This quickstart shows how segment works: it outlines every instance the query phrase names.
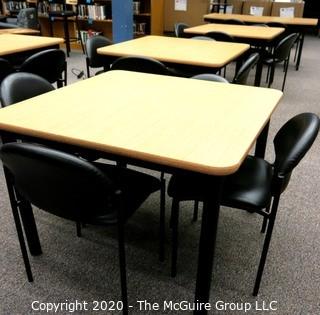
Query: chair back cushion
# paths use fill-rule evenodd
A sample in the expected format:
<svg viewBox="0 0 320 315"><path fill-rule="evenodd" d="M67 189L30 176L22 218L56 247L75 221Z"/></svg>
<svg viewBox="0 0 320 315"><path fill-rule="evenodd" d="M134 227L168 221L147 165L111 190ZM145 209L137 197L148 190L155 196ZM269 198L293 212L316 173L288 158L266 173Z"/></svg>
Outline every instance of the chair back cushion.
<svg viewBox="0 0 320 315"><path fill-rule="evenodd" d="M174 26L174 30L176 38L177 37L186 37L184 31L184 29L191 27L188 24L184 23L176 23Z"/></svg>
<svg viewBox="0 0 320 315"><path fill-rule="evenodd" d="M112 70L124 70L140 72L156 74L165 75L170 75L170 71L169 70L164 64L159 61L152 58L144 57L133 56L129 56L127 57L123 57L119 58L112 64L111 69Z"/></svg>
<svg viewBox="0 0 320 315"><path fill-rule="evenodd" d="M37 16L37 12L36 8L25 8L20 10L18 15L17 18L17 26L22 28L39 29L39 24Z"/></svg>
<svg viewBox="0 0 320 315"><path fill-rule="evenodd" d="M10 74L14 72L14 68L13 67L10 63L10 62L5 59L1 58L0 59L0 85L4 78L5 78ZM1 92L0 94L1 96Z"/></svg>
<svg viewBox="0 0 320 315"><path fill-rule="evenodd" d="M105 58L101 55L97 53L97 49L101 47L107 46L112 44L112 41L110 40L106 37L99 35L91 37L86 41L86 51L89 63L89 66L95 68L99 67L103 67L105 64Z"/></svg>
<svg viewBox="0 0 320 315"><path fill-rule="evenodd" d="M30 98L50 91L54 90L54 87L47 81L43 78L37 75L30 73L19 72L17 73L13 73L6 77L3 81L0 88L1 102L2 107L8 106L13 104Z"/></svg>
<svg viewBox="0 0 320 315"><path fill-rule="evenodd" d="M297 115L291 119L279 130L274 139L275 155L275 161L274 165L276 174L280 176L289 176L292 171L298 164L311 147L316 138L319 131L320 120L316 114L310 113L303 113L298 115Z"/></svg>
<svg viewBox="0 0 320 315"><path fill-rule="evenodd" d="M292 47L297 39L298 38L298 34L297 33L293 33L285 37L279 42L275 48L273 56L274 59L278 62L285 60L288 57Z"/></svg>
<svg viewBox="0 0 320 315"><path fill-rule="evenodd" d="M233 80L233 83L245 85L247 82L248 77L251 70L257 63L259 59L259 53L254 53L245 61L236 74Z"/></svg>
<svg viewBox="0 0 320 315"><path fill-rule="evenodd" d="M51 83L53 83L61 79L62 75L66 68L66 55L62 50L58 49L48 49L34 54L25 60L21 66L19 71L33 73L38 75L44 78Z"/></svg>
<svg viewBox="0 0 320 315"><path fill-rule="evenodd" d="M90 163L75 156L60 151L34 144L20 143L9 143L3 145L0 151L0 155L5 168L9 171L10 177L14 186L21 195L32 204L52 214L68 219L83 222L89 222L94 218L100 215L105 215L107 211L106 209L110 209L111 198L114 192L113 184L102 171Z"/></svg>
<svg viewBox="0 0 320 315"><path fill-rule="evenodd" d="M217 41L232 42L234 42L234 37L226 33L217 31L206 32L205 36L207 36Z"/></svg>
<svg viewBox="0 0 320 315"><path fill-rule="evenodd" d="M218 75L209 73L206 73L202 74L196 75L190 78L194 79L203 80L216 82L225 83L229 83L227 79Z"/></svg>

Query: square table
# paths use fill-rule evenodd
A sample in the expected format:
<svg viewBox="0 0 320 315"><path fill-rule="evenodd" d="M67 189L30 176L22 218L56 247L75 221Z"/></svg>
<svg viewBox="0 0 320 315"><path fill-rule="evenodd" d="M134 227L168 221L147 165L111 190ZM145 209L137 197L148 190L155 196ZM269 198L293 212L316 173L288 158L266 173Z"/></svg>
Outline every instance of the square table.
<svg viewBox="0 0 320 315"><path fill-rule="evenodd" d="M311 28L315 28L318 23L318 19L312 18L304 18L296 17L292 18L275 16L259 16L236 14L227 14L211 13L204 16L204 20L208 22L212 22L217 23L222 22L227 19L237 19L249 24L274 22L281 23L287 26L290 32L297 32L301 34L297 60L296 65L296 70L299 69L304 41L304 36L306 31Z"/></svg>
<svg viewBox="0 0 320 315"><path fill-rule="evenodd" d="M0 34L15 34L32 35L39 35L40 33L40 31L38 30L27 28L22 28L18 27L20 28L10 28L0 29Z"/></svg>
<svg viewBox="0 0 320 315"><path fill-rule="evenodd" d="M247 43L258 47L260 53L260 57L256 71L255 85L260 87L263 64L264 53L266 55L266 47L273 47L277 43L276 39L286 30L283 28L265 27L257 26L241 25L219 24L211 23L188 28L183 31L188 35L204 35L209 32L213 31L218 32L223 32L228 34L234 37L235 41Z"/></svg>
<svg viewBox="0 0 320 315"><path fill-rule="evenodd" d="M59 48L59 45L65 41L61 38L49 37L26 35L12 34L4 33L6 34L0 34L0 57L7 59L14 64L16 64L18 60L20 61L31 55L36 52L46 49L55 48Z"/></svg>
<svg viewBox="0 0 320 315"><path fill-rule="evenodd" d="M282 92L277 90L211 82L191 79L124 71L111 71L4 108L0 110L0 132L4 142L18 138L40 143L45 142L81 151L81 149L98 151L102 156L120 158L129 163L150 167L171 173L180 172L194 172L212 175L212 184L216 189L211 190L204 204L201 230L195 300L202 303L208 302L210 290L216 233L219 213L219 200L224 176L236 172L247 155L251 147L277 106L282 96ZM194 314L206 314L205 309L195 310Z"/></svg>
<svg viewBox="0 0 320 315"><path fill-rule="evenodd" d="M249 49L249 44L229 43L210 41L203 41L180 38L160 36L146 36L140 38L96 49L99 54L106 56L108 63L111 63L118 58L124 56L142 56L154 58L166 64L175 68L182 67L188 71L199 73L211 72L222 68L230 62L235 60L243 54Z"/></svg>

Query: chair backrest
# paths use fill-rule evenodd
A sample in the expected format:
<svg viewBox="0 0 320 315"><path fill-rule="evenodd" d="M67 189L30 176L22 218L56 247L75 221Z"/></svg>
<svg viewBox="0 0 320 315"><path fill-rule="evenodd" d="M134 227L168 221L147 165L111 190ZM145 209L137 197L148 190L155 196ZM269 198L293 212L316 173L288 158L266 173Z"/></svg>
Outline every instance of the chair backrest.
<svg viewBox="0 0 320 315"><path fill-rule="evenodd" d="M0 88L1 102L2 106L5 107L41 94L54 90L54 87L47 81L43 78L37 75L30 73L18 72L8 75L3 81Z"/></svg>
<svg viewBox="0 0 320 315"><path fill-rule="evenodd" d="M94 218L107 212L110 205L112 195L115 191L112 183L107 176L91 163L70 154L35 144L23 143L9 143L3 145L0 150L0 156L3 162L5 169L9 171L9 178L17 190L27 201L41 209L48 212L61 217L79 222L94 222Z"/></svg>
<svg viewBox="0 0 320 315"><path fill-rule="evenodd" d="M209 37L217 41L232 42L234 42L234 37L226 33L222 32L215 31L211 31L206 33L205 36Z"/></svg>
<svg viewBox="0 0 320 315"><path fill-rule="evenodd" d="M283 61L287 59L290 53L291 49L298 37L298 35L297 33L293 33L283 38L276 46L274 50L273 57L275 60L279 61Z"/></svg>
<svg viewBox="0 0 320 315"><path fill-rule="evenodd" d="M267 22L266 25L270 27L274 27L285 28L286 30L286 25L280 22Z"/></svg>
<svg viewBox="0 0 320 315"><path fill-rule="evenodd" d="M152 58L139 56L128 56L126 57L122 57L117 59L111 66L111 70L123 70L140 72L156 74L165 75L169 75L171 74L169 69L161 62Z"/></svg>
<svg viewBox="0 0 320 315"><path fill-rule="evenodd" d="M0 59L0 85L1 83L5 77L6 77L10 74L14 72L14 69L10 62L8 60L1 58Z"/></svg>
<svg viewBox="0 0 320 315"><path fill-rule="evenodd" d="M104 66L105 62L103 56L97 53L97 49L101 47L111 45L112 41L106 37L101 35L97 35L97 36L90 37L86 42L86 52L89 64L90 67L95 68Z"/></svg>
<svg viewBox="0 0 320 315"><path fill-rule="evenodd" d="M212 38L207 36L203 36L199 35L200 36L194 36L190 38L192 39L199 40L203 40L216 41Z"/></svg>
<svg viewBox="0 0 320 315"><path fill-rule="evenodd" d="M184 29L189 28L187 27L191 27L188 24L184 23L175 23L174 28L175 36L178 37L185 37Z"/></svg>
<svg viewBox="0 0 320 315"><path fill-rule="evenodd" d="M225 83L229 83L229 81L223 77L220 76L215 74L205 73L206 74L201 74L190 77L193 79L203 80L217 82Z"/></svg>
<svg viewBox="0 0 320 315"><path fill-rule="evenodd" d="M23 28L39 29L39 24L38 19L37 12L36 8L23 8L25 9L20 9L20 10L17 17L17 26Z"/></svg>
<svg viewBox="0 0 320 315"><path fill-rule="evenodd" d="M259 58L259 53L253 53L243 64L238 71L235 76L232 82L232 83L245 85L247 82L248 77L251 70L258 62Z"/></svg>
<svg viewBox="0 0 320 315"><path fill-rule="evenodd" d="M245 22L242 21L237 19L225 19L220 21L225 24L241 25L245 25Z"/></svg>
<svg viewBox="0 0 320 315"><path fill-rule="evenodd" d="M275 166L275 175L282 176L289 178L292 171L298 164L311 147L316 138L319 131L320 121L318 116L313 113L301 113L292 118L281 127L281 128L277 133L274 139L275 157L274 168Z"/></svg>
<svg viewBox="0 0 320 315"><path fill-rule="evenodd" d="M62 78L62 74L66 69L66 55L62 50L58 49L48 49L34 54L25 60L21 66L20 71L24 72L28 72L36 74L44 78L51 83L54 83Z"/></svg>

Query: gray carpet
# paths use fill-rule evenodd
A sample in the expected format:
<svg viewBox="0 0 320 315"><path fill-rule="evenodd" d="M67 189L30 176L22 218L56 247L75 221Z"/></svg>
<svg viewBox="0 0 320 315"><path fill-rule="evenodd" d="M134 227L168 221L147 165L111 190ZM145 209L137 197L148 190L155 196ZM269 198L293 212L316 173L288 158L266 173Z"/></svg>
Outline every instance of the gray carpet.
<svg viewBox="0 0 320 315"><path fill-rule="evenodd" d="M273 313L281 315L304 314L319 314L320 268L320 217L319 212L320 196L319 178L320 160L319 156L320 138L318 138L312 149L293 174L290 185L282 197L279 212L258 298L251 297L263 237L259 232L261 221L260 216L222 207L219 225L216 256L210 302L214 309L218 300L228 303L250 303L250 314L262 314L270 312L254 310L254 304L257 300L260 308L269 306L270 301L278 301L271 306L278 308ZM38 210L34 210L43 249L43 255L31 258L34 282L28 283L25 273L14 226L5 185L1 174L0 183L0 254L0 315L46 314L46 311L32 311L32 302L49 303L87 301L88 311L74 311L73 314L114 314L118 312L93 310L93 301L117 301L120 297L117 245L115 230L89 226L84 229L82 238L76 238L75 224L52 216ZM170 233L167 229L167 246L165 263L158 262L158 226L159 194L155 194L142 207L127 225L127 265L129 300L133 307L130 314L190 314L190 311L163 311L163 301L193 301L200 222L191 224L192 203L183 203L177 277L173 279L169 277L170 261ZM319 114L320 39L316 37L307 37L301 67L298 72L290 65L285 95L273 117L269 137L267 159L273 159L272 138L279 127L287 120L297 113L309 111ZM68 68L85 69L84 56L73 51L68 61ZM160 311L139 311L138 300L160 303ZM218 302L217 309L208 313L212 314L244 314L244 311L221 310ZM280 88L283 72L280 66L276 72L275 88ZM50 310L49 314L71 314L73 309L55 312ZM77 80L73 74L69 73L69 83ZM170 208L170 201L167 197L167 212ZM107 101L107 85L104 93ZM231 77L231 67L227 72Z"/></svg>

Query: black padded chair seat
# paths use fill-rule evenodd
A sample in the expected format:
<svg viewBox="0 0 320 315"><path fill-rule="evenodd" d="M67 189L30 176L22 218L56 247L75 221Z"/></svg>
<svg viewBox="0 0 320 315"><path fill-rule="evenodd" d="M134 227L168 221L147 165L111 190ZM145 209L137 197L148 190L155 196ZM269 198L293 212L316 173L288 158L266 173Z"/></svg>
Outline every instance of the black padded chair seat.
<svg viewBox="0 0 320 315"><path fill-rule="evenodd" d="M263 63L267 65L272 65L274 63L279 63L283 61L284 60L282 60L275 58L267 56L266 59L263 60Z"/></svg>
<svg viewBox="0 0 320 315"><path fill-rule="evenodd" d="M267 162L262 159L255 158L248 156L236 173L226 177L221 204L223 205L232 207L241 204L244 209L249 210L263 209L263 208L267 207L271 194L271 187L273 172L273 167ZM207 191L209 177L202 175L190 175L173 175L170 180L168 187L168 195L181 201L188 200L196 200L200 201L204 200L206 189Z"/></svg>
<svg viewBox="0 0 320 315"><path fill-rule="evenodd" d="M132 170L127 168L123 168L113 165L106 164L95 162L93 164L106 174L112 181L115 184L116 188L121 190L123 194L124 200L124 208L126 209L125 220L126 221L147 198L150 194L160 189L161 184L159 179L150 175ZM111 224L115 224L117 221L117 210L116 208L114 212L109 210L107 215L97 217L95 222L91 222L93 223L106 225Z"/></svg>
<svg viewBox="0 0 320 315"><path fill-rule="evenodd" d="M241 208L248 210L252 210L263 209L267 207L271 197L272 191L273 166L264 160L256 157L248 156L242 164L237 172L227 177L225 183L222 203L226 206Z"/></svg>

